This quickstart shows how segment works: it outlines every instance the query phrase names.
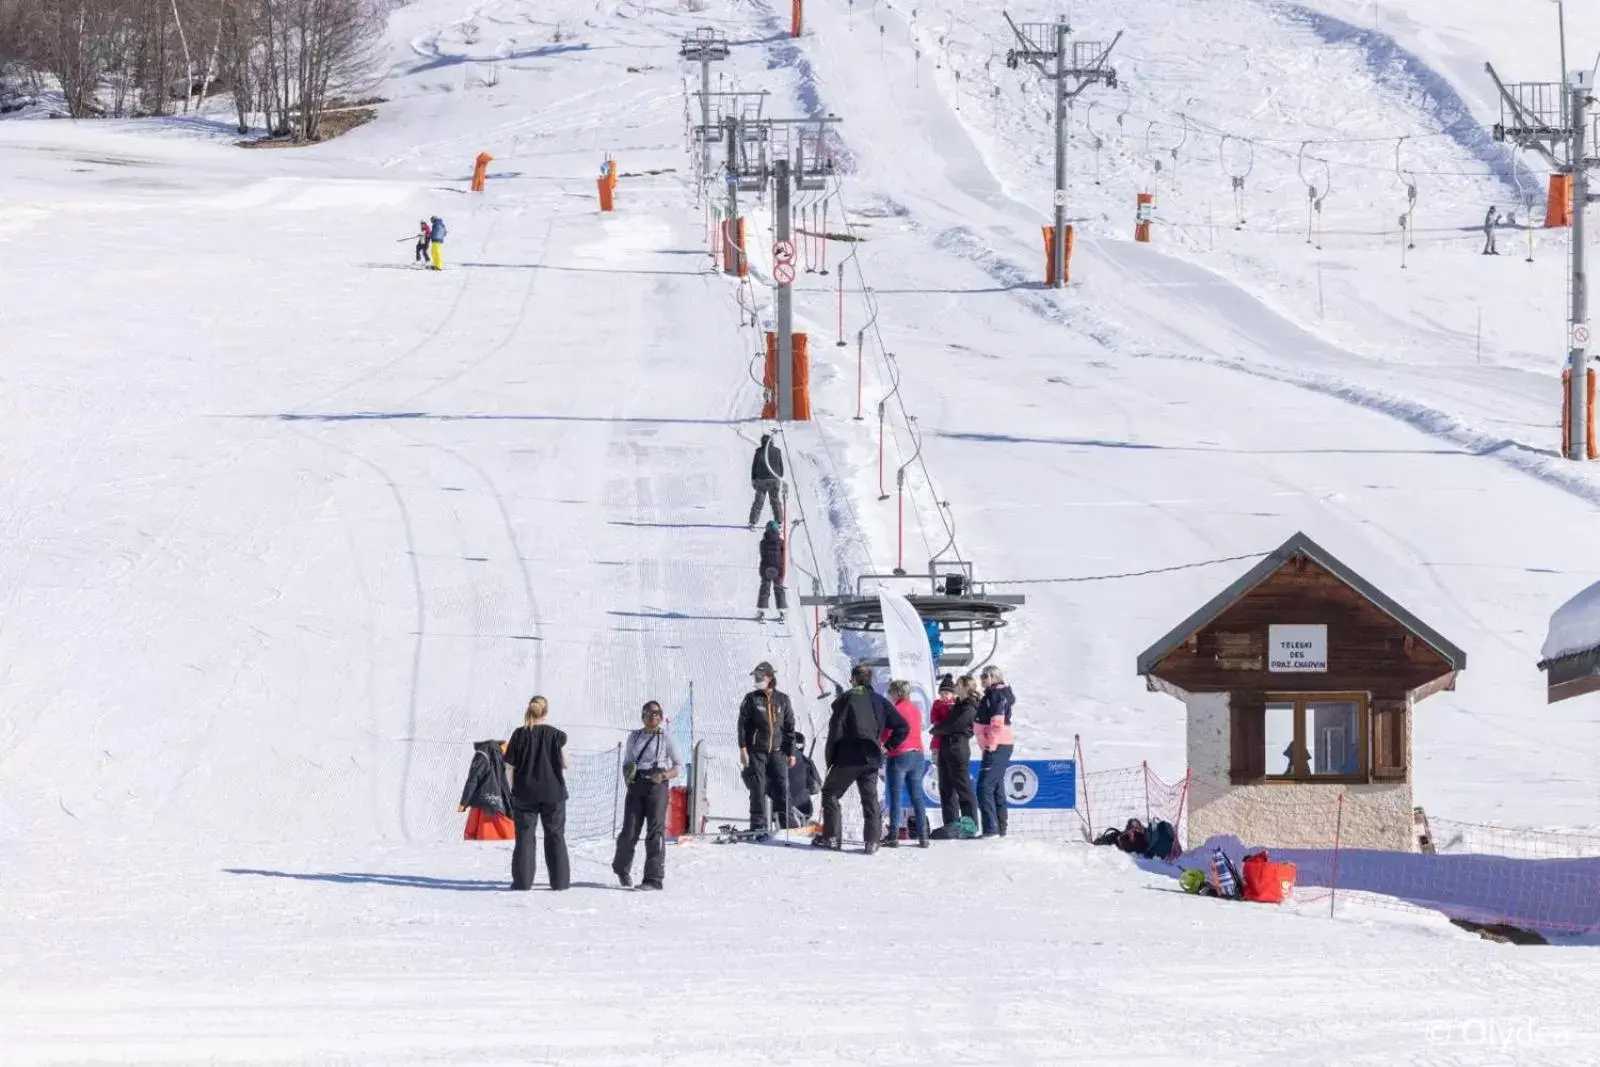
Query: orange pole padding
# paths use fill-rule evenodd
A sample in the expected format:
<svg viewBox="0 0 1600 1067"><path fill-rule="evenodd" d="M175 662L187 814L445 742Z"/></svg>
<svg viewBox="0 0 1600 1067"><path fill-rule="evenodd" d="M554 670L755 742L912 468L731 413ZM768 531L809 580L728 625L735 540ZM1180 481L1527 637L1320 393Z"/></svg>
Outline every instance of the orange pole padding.
<svg viewBox="0 0 1600 1067"><path fill-rule="evenodd" d="M1572 190L1572 174L1555 174L1550 176L1548 194L1545 227L1549 229L1572 226L1573 199Z"/></svg>
<svg viewBox="0 0 1600 1067"><path fill-rule="evenodd" d="M792 395L795 421L811 420L809 386L809 346L807 333L795 332L792 336ZM768 330L765 334L766 346L763 381L764 397L762 419L776 419L778 415L777 392L777 333Z"/></svg>
<svg viewBox="0 0 1600 1067"><path fill-rule="evenodd" d="M1136 206L1136 217L1135 240L1139 242L1149 242L1150 238L1151 220L1153 216L1154 204L1154 195L1150 193L1137 193Z"/></svg>
<svg viewBox="0 0 1600 1067"><path fill-rule="evenodd" d="M606 161L606 179L613 191L616 187L618 175L618 168L615 160L608 158Z"/></svg>
<svg viewBox="0 0 1600 1067"><path fill-rule="evenodd" d="M748 257L746 253L746 220L740 216L736 221L736 245L734 251L736 259L736 273L739 278L747 277L749 272Z"/></svg>
<svg viewBox="0 0 1600 1067"><path fill-rule="evenodd" d="M472 192L484 192L487 168L494 158L486 152L480 154L476 157L471 186Z"/></svg>
<svg viewBox="0 0 1600 1067"><path fill-rule="evenodd" d="M803 0L792 0L792 19L791 36L797 38L801 36L803 23Z"/></svg>
<svg viewBox="0 0 1600 1067"><path fill-rule="evenodd" d="M604 177L599 177L597 183L600 211L610 213L613 209L613 184Z"/></svg>
<svg viewBox="0 0 1600 1067"><path fill-rule="evenodd" d="M1586 417L1587 431L1586 450L1589 461L1600 459L1600 435L1595 424L1595 410L1597 390L1597 371L1589 370L1587 376ZM1562 372L1561 448L1562 456L1567 456L1570 433L1571 373L1571 368L1564 368Z"/></svg>
<svg viewBox="0 0 1600 1067"><path fill-rule="evenodd" d="M1045 251L1045 284L1052 287L1055 283L1054 272L1054 226L1042 226ZM1071 258L1075 242L1074 226L1068 225L1064 228L1065 240L1065 278L1062 284L1070 284L1071 270Z"/></svg>

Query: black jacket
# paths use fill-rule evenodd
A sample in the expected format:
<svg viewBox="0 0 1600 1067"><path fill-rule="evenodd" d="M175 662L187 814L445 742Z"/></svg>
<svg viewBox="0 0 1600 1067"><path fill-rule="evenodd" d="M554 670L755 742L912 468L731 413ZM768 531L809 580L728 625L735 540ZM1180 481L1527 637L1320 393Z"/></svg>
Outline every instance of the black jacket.
<svg viewBox="0 0 1600 1067"><path fill-rule="evenodd" d="M782 579L784 572L784 556L782 536L779 532L769 530L763 533L759 547L761 573L765 576L768 571L774 571L776 577Z"/></svg>
<svg viewBox="0 0 1600 1067"><path fill-rule="evenodd" d="M512 802L518 808L530 808L536 805L568 800L568 793L564 778L562 751L568 740L564 732L546 723L516 728L509 741L504 761L512 767Z"/></svg>
<svg viewBox="0 0 1600 1067"><path fill-rule="evenodd" d="M904 742L909 733L909 724L887 699L868 686L856 686L833 700L824 760L830 767L838 765L870 765L881 761L886 745L891 750ZM881 739L885 730L890 731L886 742Z"/></svg>
<svg viewBox="0 0 1600 1067"><path fill-rule="evenodd" d="M474 744L474 754L460 800L460 806L479 808L498 815L510 815L511 811L505 764L498 741L482 741Z"/></svg>
<svg viewBox="0 0 1600 1067"><path fill-rule="evenodd" d="M784 475L783 457L781 451L775 443L768 439L754 451L750 479L754 482L783 479Z"/></svg>
<svg viewBox="0 0 1600 1067"><path fill-rule="evenodd" d="M947 718L942 722L931 729L930 733L936 736L963 739L970 739L973 734L973 726L979 710L979 703L975 698L965 697L956 702Z"/></svg>
<svg viewBox="0 0 1600 1067"><path fill-rule="evenodd" d="M753 753L781 752L786 757L794 754L793 738L795 729L794 713L788 696L775 688L770 699L764 690L756 689L747 693L740 706L737 728L739 746Z"/></svg>

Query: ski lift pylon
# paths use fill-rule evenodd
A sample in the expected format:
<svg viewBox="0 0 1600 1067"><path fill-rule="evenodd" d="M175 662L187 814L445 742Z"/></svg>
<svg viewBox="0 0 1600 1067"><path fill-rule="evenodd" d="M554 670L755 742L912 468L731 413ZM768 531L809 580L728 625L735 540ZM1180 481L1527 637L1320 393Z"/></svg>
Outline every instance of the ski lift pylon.
<svg viewBox="0 0 1600 1067"><path fill-rule="evenodd" d="M882 633L883 617L878 592L883 589L901 590L924 622L937 623L945 646L936 663L936 667L967 668L990 661L998 645L998 631L1007 625L1007 615L1026 603L1023 595L990 593L974 576L973 565L970 561L930 559L927 575L864 574L857 577L854 594L801 596L801 606L819 606L825 610L822 625L842 632ZM988 652L975 664L974 637L987 631L995 638ZM867 660L874 666L887 666L887 660ZM922 584L927 592L910 592L916 584Z"/></svg>

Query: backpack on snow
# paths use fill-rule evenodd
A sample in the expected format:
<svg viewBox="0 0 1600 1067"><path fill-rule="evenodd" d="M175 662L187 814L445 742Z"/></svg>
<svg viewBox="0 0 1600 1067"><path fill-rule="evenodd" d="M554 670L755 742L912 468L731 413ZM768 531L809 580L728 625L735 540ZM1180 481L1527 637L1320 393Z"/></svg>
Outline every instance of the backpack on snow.
<svg viewBox="0 0 1600 1067"><path fill-rule="evenodd" d="M1115 840L1116 847L1123 852L1141 854L1145 852L1149 844L1149 834L1143 823L1136 818L1131 818Z"/></svg>
<svg viewBox="0 0 1600 1067"><path fill-rule="evenodd" d="M1213 895L1225 899L1243 899L1242 880L1238 872L1230 860L1219 846L1213 846L1209 869L1208 883Z"/></svg>
<svg viewBox="0 0 1600 1067"><path fill-rule="evenodd" d="M1148 841L1146 847L1142 852L1143 858L1174 862L1183 852L1177 842L1175 830L1171 823L1165 820L1157 820L1147 829Z"/></svg>
<svg viewBox="0 0 1600 1067"><path fill-rule="evenodd" d="M967 816L962 816L953 822L935 829L929 835L931 839L946 840L963 840L977 838L979 834L979 829L973 819Z"/></svg>

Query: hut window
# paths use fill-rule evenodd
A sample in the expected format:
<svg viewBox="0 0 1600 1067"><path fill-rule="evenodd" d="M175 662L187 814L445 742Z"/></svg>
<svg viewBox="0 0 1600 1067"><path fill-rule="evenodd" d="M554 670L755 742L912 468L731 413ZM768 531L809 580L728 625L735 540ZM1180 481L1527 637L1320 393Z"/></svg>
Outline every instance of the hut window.
<svg viewBox="0 0 1600 1067"><path fill-rule="evenodd" d="M1308 781L1331 779L1364 779L1367 771L1365 756L1366 746L1367 701L1364 694L1316 695L1284 695L1271 697L1266 704L1263 737L1263 754L1266 777L1283 780Z"/></svg>

